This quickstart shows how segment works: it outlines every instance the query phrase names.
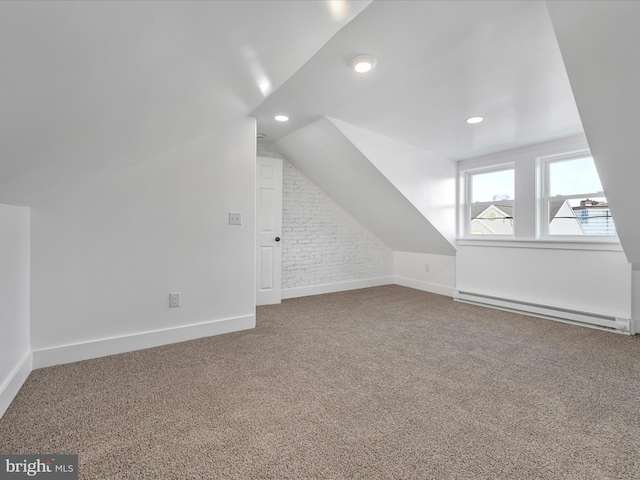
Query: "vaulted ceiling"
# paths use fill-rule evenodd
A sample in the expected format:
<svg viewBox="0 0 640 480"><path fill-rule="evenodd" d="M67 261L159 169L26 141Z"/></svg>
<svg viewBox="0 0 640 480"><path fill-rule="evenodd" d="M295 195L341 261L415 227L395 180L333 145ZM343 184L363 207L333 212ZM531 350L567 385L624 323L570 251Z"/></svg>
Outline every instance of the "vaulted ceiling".
<svg viewBox="0 0 640 480"><path fill-rule="evenodd" d="M545 3L540 1L375 1L340 31L313 57L283 85L252 112L257 116L259 131L267 135L266 142L274 142L323 115L344 121L455 160L581 133L582 126ZM349 60L359 54L369 54L377 59L377 66L367 75L358 75L349 68ZM472 126L465 123L465 119L475 115L485 116L484 123ZM275 122L273 116L283 112L291 118L286 124Z"/></svg>
<svg viewBox="0 0 640 480"><path fill-rule="evenodd" d="M604 149L621 148L608 120L596 120L598 110L606 107L609 117L623 112L625 105L637 103L634 75L606 102L590 102L589 97L598 94L598 79L620 78L635 60L637 2L455 1L248 1L0 2L0 204L33 205L61 191L90 182L147 159L208 130L222 127L233 119L254 115L270 146L296 143L289 137L324 118L334 119L324 130L363 131L425 151L425 157L444 163L583 132L583 126L569 80L571 76L589 140L599 138L600 154L606 156ZM368 76L355 75L347 66L351 56L364 53L377 57L378 65ZM599 163L605 190L634 191L625 184L628 180ZM622 219L629 227L621 230L630 238L640 232L633 220ZM471 115L483 115L486 122L470 126L463 121ZM283 125L272 120L276 113L286 113L292 119ZM439 216L423 205L415 207L426 215ZM628 39L619 46L615 39L619 34ZM627 160L631 146L623 142Z"/></svg>
<svg viewBox="0 0 640 480"><path fill-rule="evenodd" d="M325 2L234 1L147 1L61 2L47 1L0 1L0 204L32 205L61 191L91 181L147 159L201 133L248 114L306 63L326 42L366 6L369 2L344 2L337 7Z"/></svg>

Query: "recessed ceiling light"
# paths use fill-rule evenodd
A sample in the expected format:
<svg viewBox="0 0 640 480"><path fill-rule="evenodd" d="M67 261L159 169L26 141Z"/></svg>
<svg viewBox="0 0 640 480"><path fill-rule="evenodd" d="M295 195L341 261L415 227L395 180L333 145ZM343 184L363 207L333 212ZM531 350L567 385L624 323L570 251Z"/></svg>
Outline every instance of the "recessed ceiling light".
<svg viewBox="0 0 640 480"><path fill-rule="evenodd" d="M481 122L485 119L481 116L473 116L466 119L466 122L470 124L476 124Z"/></svg>
<svg viewBox="0 0 640 480"><path fill-rule="evenodd" d="M285 122L289 120L289 117L285 115L277 115L274 117L276 121L283 122Z"/></svg>
<svg viewBox="0 0 640 480"><path fill-rule="evenodd" d="M375 58L369 55L358 55L350 60L349 64L356 72L361 73L366 73L373 69L377 62Z"/></svg>

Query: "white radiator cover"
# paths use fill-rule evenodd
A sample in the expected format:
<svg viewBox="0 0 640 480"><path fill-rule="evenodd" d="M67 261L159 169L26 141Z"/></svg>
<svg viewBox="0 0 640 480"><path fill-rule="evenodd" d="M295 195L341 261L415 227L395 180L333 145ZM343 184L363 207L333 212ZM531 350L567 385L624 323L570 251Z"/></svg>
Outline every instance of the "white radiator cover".
<svg viewBox="0 0 640 480"><path fill-rule="evenodd" d="M495 297L469 292L455 290L453 296L454 300L462 302L530 315L552 320L628 335L633 335L637 333L633 319L608 316L550 306L542 305L510 299Z"/></svg>

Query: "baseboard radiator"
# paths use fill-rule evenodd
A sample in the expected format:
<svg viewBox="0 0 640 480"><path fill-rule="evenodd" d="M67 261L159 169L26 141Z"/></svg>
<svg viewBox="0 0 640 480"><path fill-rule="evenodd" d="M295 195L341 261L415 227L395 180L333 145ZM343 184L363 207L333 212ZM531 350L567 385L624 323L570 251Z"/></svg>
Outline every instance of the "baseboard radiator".
<svg viewBox="0 0 640 480"><path fill-rule="evenodd" d="M630 319L621 318L543 305L513 300L456 290L453 296L454 300L467 303L530 315L553 320L629 335L637 334L634 321Z"/></svg>

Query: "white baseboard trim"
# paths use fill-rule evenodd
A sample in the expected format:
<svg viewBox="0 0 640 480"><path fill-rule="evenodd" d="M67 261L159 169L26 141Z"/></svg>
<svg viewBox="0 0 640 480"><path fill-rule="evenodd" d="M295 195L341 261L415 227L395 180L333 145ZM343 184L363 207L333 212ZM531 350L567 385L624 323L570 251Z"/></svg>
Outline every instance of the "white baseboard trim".
<svg viewBox="0 0 640 480"><path fill-rule="evenodd" d="M395 284L428 292L442 295L452 297L454 296L455 288L451 286L442 285L396 276L395 275L394 280Z"/></svg>
<svg viewBox="0 0 640 480"><path fill-rule="evenodd" d="M255 314L245 316L219 320L128 335L42 349L33 351L33 368L41 368L122 353L211 336L255 328L256 322Z"/></svg>
<svg viewBox="0 0 640 480"><path fill-rule="evenodd" d="M28 352L16 366L5 381L0 386L0 418L2 417L17 394L32 370L33 358L32 353Z"/></svg>
<svg viewBox="0 0 640 480"><path fill-rule="evenodd" d="M394 282L393 277L382 277L378 278L368 279L354 281L342 282L301 287L296 287L282 290L281 298L286 299L331 293L372 287L393 284Z"/></svg>

